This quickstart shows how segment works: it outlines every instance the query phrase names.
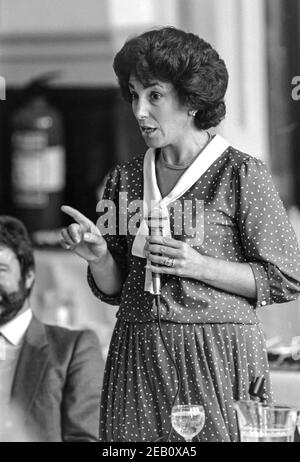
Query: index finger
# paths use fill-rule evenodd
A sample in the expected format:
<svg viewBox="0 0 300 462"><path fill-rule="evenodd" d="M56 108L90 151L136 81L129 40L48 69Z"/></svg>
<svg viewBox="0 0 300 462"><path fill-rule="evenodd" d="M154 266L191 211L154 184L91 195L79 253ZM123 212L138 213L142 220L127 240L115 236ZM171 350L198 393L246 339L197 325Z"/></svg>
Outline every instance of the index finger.
<svg viewBox="0 0 300 462"><path fill-rule="evenodd" d="M76 209L72 207L64 205L62 206L61 207L61 211L72 217L77 223L86 227L87 225L89 229L94 223L90 220L84 215Z"/></svg>

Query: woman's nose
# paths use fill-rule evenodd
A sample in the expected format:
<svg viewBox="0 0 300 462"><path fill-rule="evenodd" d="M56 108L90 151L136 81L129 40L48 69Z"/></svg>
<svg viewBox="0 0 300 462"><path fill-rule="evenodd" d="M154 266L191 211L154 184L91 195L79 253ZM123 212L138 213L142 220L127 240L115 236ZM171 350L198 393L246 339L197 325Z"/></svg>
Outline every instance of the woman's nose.
<svg viewBox="0 0 300 462"><path fill-rule="evenodd" d="M141 119L146 118L149 114L148 106L146 101L144 99L140 98L138 102L136 104L134 108L134 112L135 116L137 119Z"/></svg>

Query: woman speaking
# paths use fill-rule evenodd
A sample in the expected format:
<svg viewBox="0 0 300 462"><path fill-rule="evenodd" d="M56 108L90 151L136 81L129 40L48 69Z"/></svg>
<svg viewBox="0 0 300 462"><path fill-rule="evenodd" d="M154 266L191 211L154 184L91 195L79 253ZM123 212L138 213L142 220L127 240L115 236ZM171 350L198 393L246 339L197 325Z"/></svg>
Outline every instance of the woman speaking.
<svg viewBox="0 0 300 462"><path fill-rule="evenodd" d="M62 231L62 246L74 251L88 262L88 280L95 295L105 302L120 306L106 363L101 402L100 441L154 441L168 434L171 441L176 441L177 435L170 432L171 407L175 404L203 404L205 411L205 424L198 441L237 441L238 437L234 400L249 398L248 391L252 377L264 376L265 380L265 395L271 401L271 393L266 349L256 310L261 306L290 301L298 296L300 289L299 249L284 208L264 163L252 156L238 151L218 135L212 136L208 130L218 125L225 116L224 98L228 82L228 75L225 64L211 45L197 36L172 27L164 27L146 32L127 41L114 58L114 67L123 97L130 103L139 128L148 147L148 151L113 169L107 181L103 199L113 201L118 211L121 193L126 195L129 204L141 199L149 212L153 204L165 213L161 232L150 236L145 214L135 233L115 231L106 233L77 211L67 206L61 209L76 221ZM161 286L160 302L158 311L153 293L153 274L160 274ZM188 215L196 219L196 226L178 226ZM133 211L128 207L128 222L132 217Z"/></svg>

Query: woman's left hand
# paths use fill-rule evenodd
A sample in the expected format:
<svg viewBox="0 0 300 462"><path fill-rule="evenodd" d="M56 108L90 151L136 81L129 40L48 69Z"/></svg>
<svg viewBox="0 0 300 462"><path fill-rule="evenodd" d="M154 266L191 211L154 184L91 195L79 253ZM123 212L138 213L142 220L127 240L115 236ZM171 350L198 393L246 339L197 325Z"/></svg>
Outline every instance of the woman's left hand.
<svg viewBox="0 0 300 462"><path fill-rule="evenodd" d="M144 249L145 257L152 263L148 267L153 273L168 274L182 277L198 279L201 272L201 267L203 267L205 257L186 243L169 237L155 236L146 237L146 244ZM153 264L157 265L159 266L153 266Z"/></svg>

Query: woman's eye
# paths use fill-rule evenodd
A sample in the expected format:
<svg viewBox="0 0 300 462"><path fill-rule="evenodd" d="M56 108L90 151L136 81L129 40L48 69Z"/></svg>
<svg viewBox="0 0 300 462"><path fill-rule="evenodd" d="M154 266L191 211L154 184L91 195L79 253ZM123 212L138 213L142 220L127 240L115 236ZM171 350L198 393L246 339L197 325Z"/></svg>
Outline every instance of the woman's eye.
<svg viewBox="0 0 300 462"><path fill-rule="evenodd" d="M161 94L156 92L152 92L154 93L151 93L151 97L153 101L157 101L161 98Z"/></svg>
<svg viewBox="0 0 300 462"><path fill-rule="evenodd" d="M138 97L136 93L130 92L131 100L133 101L137 99Z"/></svg>

